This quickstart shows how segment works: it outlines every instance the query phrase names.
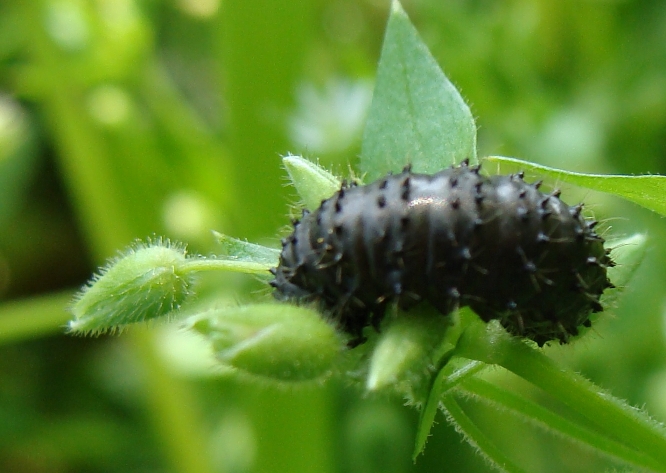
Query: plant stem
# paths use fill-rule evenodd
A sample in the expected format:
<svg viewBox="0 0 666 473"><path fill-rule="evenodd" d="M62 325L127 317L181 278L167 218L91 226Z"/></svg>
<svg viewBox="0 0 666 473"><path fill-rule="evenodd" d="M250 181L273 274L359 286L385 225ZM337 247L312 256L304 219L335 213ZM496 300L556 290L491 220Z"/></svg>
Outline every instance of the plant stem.
<svg viewBox="0 0 666 473"><path fill-rule="evenodd" d="M478 361L467 361L467 363L454 371L451 370L452 363L447 363L439 371L434 380L428 396L427 401L423 407L420 414L419 425L415 441L415 447L413 455L414 462L418 455L422 453L424 449L440 403L440 399L450 390L463 380L483 370L486 364ZM452 353L448 353L441 361L450 361Z"/></svg>
<svg viewBox="0 0 666 473"><path fill-rule="evenodd" d="M498 446L487 437L465 413L456 400L450 393L442 397L442 405L449 421L465 438L477 451L481 455L493 466L501 471L509 473L524 473L525 471L510 460Z"/></svg>
<svg viewBox="0 0 666 473"><path fill-rule="evenodd" d="M170 461L171 471L179 473L209 473L213 472L206 446L206 438L196 407L194 396L186 382L174 379L156 352L155 335L149 329L136 327L128 338L139 362L143 364L143 370L145 374L145 391L147 410L151 417L155 430L155 434L160 438L165 457Z"/></svg>
<svg viewBox="0 0 666 473"><path fill-rule="evenodd" d="M181 273L185 273L205 271L230 271L254 274L267 274L272 265L238 260L216 259L190 258L176 269Z"/></svg>
<svg viewBox="0 0 666 473"><path fill-rule="evenodd" d="M0 345L38 337L50 334L62 333L64 327L71 316L65 309L71 301L74 294L69 291L44 296L34 297L24 300L8 302L0 306Z"/></svg>
<svg viewBox="0 0 666 473"><path fill-rule="evenodd" d="M666 433L661 425L651 419L643 412L612 396L580 375L562 368L540 351L528 346L523 340L508 334L496 324L485 324L479 320L472 322L462 336L456 350L457 355L501 366L539 387L597 425L608 435L650 456L666 469Z"/></svg>
<svg viewBox="0 0 666 473"><path fill-rule="evenodd" d="M534 424L583 448L588 448L598 454L629 465L634 468L661 471L661 465L649 456L610 438L573 422L529 400L476 377L469 377L462 383L457 385L456 391L471 396L480 402L510 412L523 420Z"/></svg>

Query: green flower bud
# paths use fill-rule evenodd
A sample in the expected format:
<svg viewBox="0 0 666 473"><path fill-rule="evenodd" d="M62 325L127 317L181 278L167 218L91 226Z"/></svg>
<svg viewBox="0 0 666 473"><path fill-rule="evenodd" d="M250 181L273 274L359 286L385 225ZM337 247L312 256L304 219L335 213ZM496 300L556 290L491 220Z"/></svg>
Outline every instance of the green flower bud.
<svg viewBox="0 0 666 473"><path fill-rule="evenodd" d="M341 181L323 168L299 156L287 156L283 158L283 163L293 184L307 209L312 210L318 208L322 200L329 197L335 192L340 189Z"/></svg>
<svg viewBox="0 0 666 473"><path fill-rule="evenodd" d="M191 273L183 269L186 259L184 247L172 244L167 240L159 239L148 244L138 243L123 255L110 262L78 295L70 309L75 318L68 325L69 331L79 333L99 333L109 330L121 329L126 325L166 316L177 310L190 295L193 277Z"/></svg>
<svg viewBox="0 0 666 473"><path fill-rule="evenodd" d="M191 318L189 322L190 327L208 338L218 359L226 364L253 375L283 381L305 381L323 377L331 373L334 361L341 351L343 345L334 328L329 324L315 311L306 308L285 304L272 303L212 310Z"/></svg>
<svg viewBox="0 0 666 473"><path fill-rule="evenodd" d="M366 384L366 388L371 391L376 391L390 386L405 395L414 402L422 402L430 382L432 372L442 352L452 321L452 317L445 317L428 307L417 307L397 317L381 334L372 355Z"/></svg>

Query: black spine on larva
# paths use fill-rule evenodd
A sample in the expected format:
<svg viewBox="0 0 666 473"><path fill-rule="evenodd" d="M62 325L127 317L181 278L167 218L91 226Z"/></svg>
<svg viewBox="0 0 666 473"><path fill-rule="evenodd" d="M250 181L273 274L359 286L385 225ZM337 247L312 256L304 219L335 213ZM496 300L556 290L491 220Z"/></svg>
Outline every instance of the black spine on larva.
<svg viewBox="0 0 666 473"><path fill-rule="evenodd" d="M284 240L280 261L271 284L278 299L319 301L344 330L361 340L363 328L370 325L378 326L388 303L395 302L404 310L425 299L445 315L457 307L469 306L485 320L498 319L509 332L531 338L540 345L555 339L565 343L581 326L589 326L589 313L600 311L599 297L610 285L605 270L613 264L603 245L605 241L593 231L594 225L583 218L580 206L571 207L559 200L559 192L544 194L538 190L539 183L526 184L520 175L486 177L464 164L432 175L414 174L408 169L397 175L391 175L365 186L343 188L294 225L294 232Z"/></svg>

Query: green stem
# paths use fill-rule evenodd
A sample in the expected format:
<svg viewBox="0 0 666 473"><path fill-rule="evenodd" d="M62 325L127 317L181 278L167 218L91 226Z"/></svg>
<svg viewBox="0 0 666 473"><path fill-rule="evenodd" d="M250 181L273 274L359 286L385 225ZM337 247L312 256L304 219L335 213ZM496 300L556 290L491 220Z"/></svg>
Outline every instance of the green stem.
<svg viewBox="0 0 666 473"><path fill-rule="evenodd" d="M157 353L155 336L149 329L135 328L129 336L138 361L144 365L146 402L150 408L146 411L151 417L156 433L160 438L165 456L170 461L171 471L179 473L209 473L214 472L206 448L206 437L201 426L200 415L195 409L196 404L194 396L186 382L174 379L169 372Z"/></svg>
<svg viewBox="0 0 666 473"><path fill-rule="evenodd" d="M461 367L454 370L453 363L449 363L453 352L446 354L441 361L444 367L440 369L435 378L429 393L427 401L421 411L418 430L416 435L413 459L415 462L417 456L424 450L431 429L442 397L445 394L463 380L470 376L479 372L486 366L484 363L476 361L469 361Z"/></svg>
<svg viewBox="0 0 666 473"><path fill-rule="evenodd" d="M177 270L181 273L186 273L206 271L230 271L254 274L267 274L272 265L261 263L235 260L219 259L214 259L192 258L180 265Z"/></svg>
<svg viewBox="0 0 666 473"><path fill-rule="evenodd" d="M661 465L650 457L598 433L574 423L533 402L476 377L470 377L456 387L456 391L472 396L480 402L511 412L519 417L584 448L588 448L598 454L629 465L634 468L661 471Z"/></svg>
<svg viewBox="0 0 666 473"><path fill-rule="evenodd" d="M73 292L68 291L36 297L25 300L8 302L0 306L0 345L38 337L50 334L61 333L71 316L66 310L67 305L72 302Z"/></svg>
<svg viewBox="0 0 666 473"><path fill-rule="evenodd" d="M594 423L610 436L650 456L666 469L666 434L663 428L644 413L615 398L578 374L563 369L540 351L529 346L521 339L509 335L496 324L485 324L480 321L474 321L463 334L457 347L457 355L501 366L539 387Z"/></svg>
<svg viewBox="0 0 666 473"><path fill-rule="evenodd" d="M486 436L466 414L452 395L449 394L442 397L442 405L448 419L465 438L468 443L475 447L478 453L484 457L493 466L501 471L509 473L525 473L525 471L508 458L500 448Z"/></svg>

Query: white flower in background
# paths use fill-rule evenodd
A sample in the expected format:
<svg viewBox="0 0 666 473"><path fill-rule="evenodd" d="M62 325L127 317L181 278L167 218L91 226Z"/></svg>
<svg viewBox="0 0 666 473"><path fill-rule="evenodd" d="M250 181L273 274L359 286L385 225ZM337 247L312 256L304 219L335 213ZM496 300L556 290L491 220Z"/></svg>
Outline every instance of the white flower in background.
<svg viewBox="0 0 666 473"><path fill-rule="evenodd" d="M324 154L341 152L346 150L357 142L360 138L372 95L372 83L368 81L353 81L339 79L329 81L323 88L319 88L312 84L304 84L297 90L297 109L289 121L289 132L291 139L295 145L303 148L314 154Z"/></svg>

